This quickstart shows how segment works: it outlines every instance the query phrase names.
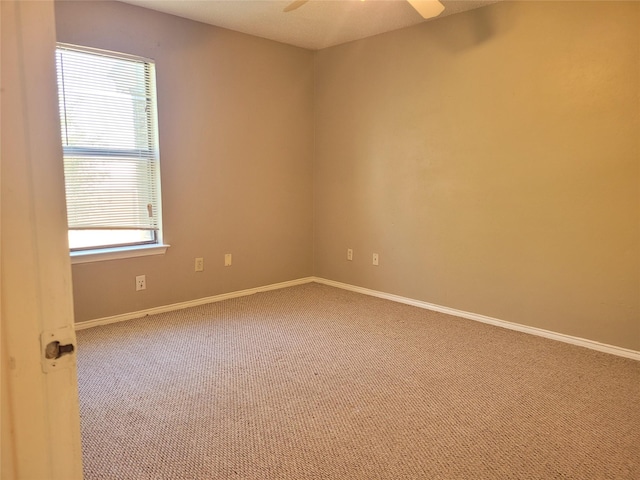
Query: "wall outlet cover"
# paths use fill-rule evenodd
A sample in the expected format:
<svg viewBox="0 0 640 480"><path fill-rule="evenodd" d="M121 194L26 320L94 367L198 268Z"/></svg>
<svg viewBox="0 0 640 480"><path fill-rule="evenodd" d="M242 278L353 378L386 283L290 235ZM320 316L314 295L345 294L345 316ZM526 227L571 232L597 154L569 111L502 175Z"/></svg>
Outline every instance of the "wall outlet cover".
<svg viewBox="0 0 640 480"><path fill-rule="evenodd" d="M202 272L204 269L204 259L201 257L197 257L199 258L195 258L195 271L198 272Z"/></svg>
<svg viewBox="0 0 640 480"><path fill-rule="evenodd" d="M145 290L146 288L146 276L144 275L138 275L140 276L136 276L136 291Z"/></svg>

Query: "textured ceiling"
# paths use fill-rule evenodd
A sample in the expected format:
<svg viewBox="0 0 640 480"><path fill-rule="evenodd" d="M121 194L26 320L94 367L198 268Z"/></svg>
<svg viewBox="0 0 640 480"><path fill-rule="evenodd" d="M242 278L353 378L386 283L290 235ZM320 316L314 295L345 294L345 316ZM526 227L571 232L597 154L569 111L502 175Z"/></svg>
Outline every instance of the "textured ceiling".
<svg viewBox="0 0 640 480"><path fill-rule="evenodd" d="M122 0L127 3L249 34L309 49L315 50L414 25L425 21L406 0L311 0L298 9L286 13L282 10L292 1L270 0ZM501 0L441 0L446 9L438 18L487 5Z"/></svg>

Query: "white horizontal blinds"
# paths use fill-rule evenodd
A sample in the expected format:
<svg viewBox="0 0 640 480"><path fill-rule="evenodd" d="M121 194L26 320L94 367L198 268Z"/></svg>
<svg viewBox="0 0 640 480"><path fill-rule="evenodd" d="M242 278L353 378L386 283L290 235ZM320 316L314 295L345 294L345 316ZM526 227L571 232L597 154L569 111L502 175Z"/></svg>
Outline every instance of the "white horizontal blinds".
<svg viewBox="0 0 640 480"><path fill-rule="evenodd" d="M80 49L68 46L57 46L57 67L69 230L157 230L159 226L158 151L156 143L154 65L148 61Z"/></svg>

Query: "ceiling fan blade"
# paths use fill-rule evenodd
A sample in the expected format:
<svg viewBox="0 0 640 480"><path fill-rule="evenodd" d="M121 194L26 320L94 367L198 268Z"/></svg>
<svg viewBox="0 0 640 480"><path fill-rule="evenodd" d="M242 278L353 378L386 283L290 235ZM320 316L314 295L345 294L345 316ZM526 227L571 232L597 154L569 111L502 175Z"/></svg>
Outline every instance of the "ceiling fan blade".
<svg viewBox="0 0 640 480"><path fill-rule="evenodd" d="M300 7L309 1L307 0L295 0L284 8L282 12L289 12L294 10Z"/></svg>
<svg viewBox="0 0 640 480"><path fill-rule="evenodd" d="M427 19L432 18L439 15L443 11L445 7L440 1L436 0L407 0L412 6L423 18Z"/></svg>

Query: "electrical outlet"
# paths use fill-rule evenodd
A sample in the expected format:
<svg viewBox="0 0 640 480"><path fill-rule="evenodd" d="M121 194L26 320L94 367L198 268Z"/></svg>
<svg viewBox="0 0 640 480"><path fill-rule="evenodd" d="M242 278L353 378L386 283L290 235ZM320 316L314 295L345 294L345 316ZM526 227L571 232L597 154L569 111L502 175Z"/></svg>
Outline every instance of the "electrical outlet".
<svg viewBox="0 0 640 480"><path fill-rule="evenodd" d="M379 264L379 257L378 253L373 253L373 259L372 261L373 265L378 266Z"/></svg>
<svg viewBox="0 0 640 480"><path fill-rule="evenodd" d="M231 266L232 264L232 254L225 254L224 265L227 266Z"/></svg>
<svg viewBox="0 0 640 480"><path fill-rule="evenodd" d="M202 272L204 269L204 259L200 257L196 258L195 259L195 271L198 272Z"/></svg>
<svg viewBox="0 0 640 480"><path fill-rule="evenodd" d="M348 261L352 261L353 259L353 250L349 248L348 250L347 248L347 259Z"/></svg>
<svg viewBox="0 0 640 480"><path fill-rule="evenodd" d="M136 276L136 291L145 290L146 288L146 276L144 275L138 275L140 276Z"/></svg>

